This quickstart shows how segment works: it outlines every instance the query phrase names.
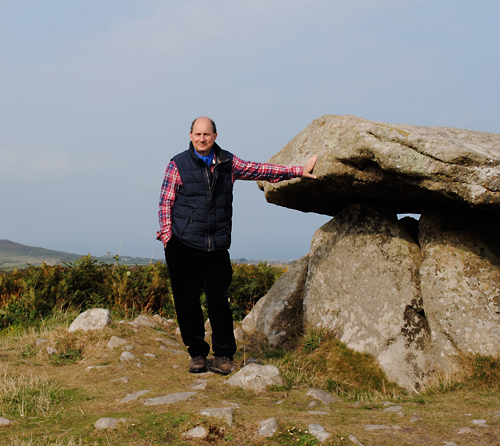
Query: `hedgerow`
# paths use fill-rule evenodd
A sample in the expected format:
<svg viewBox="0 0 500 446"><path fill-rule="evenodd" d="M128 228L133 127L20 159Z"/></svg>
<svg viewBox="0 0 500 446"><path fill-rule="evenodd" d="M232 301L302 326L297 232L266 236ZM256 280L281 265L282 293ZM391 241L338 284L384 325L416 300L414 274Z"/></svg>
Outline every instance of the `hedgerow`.
<svg viewBox="0 0 500 446"><path fill-rule="evenodd" d="M90 308L107 308L125 317L131 317L142 312L156 313L169 318L175 318L175 312L167 265L161 262L154 263L147 266L130 267L118 264L112 265L104 263L90 256L85 256L76 261L53 266L45 264L38 266L29 265L26 269L0 274L0 327L21 324L35 324L42 318L48 317L54 310L74 310L83 311ZM242 319L262 296L264 296L283 271L265 263L257 265L243 265L233 264L233 282L227 294L236 320Z"/></svg>

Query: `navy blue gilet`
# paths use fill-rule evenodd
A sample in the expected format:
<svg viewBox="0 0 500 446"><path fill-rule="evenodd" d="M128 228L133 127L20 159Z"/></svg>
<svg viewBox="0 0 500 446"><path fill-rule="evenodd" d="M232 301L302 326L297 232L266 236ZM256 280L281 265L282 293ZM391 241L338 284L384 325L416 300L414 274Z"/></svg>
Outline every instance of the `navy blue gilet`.
<svg viewBox="0 0 500 446"><path fill-rule="evenodd" d="M191 142L189 149L175 156L172 160L175 162L183 184L179 189L174 204L172 216L172 231L175 236L186 245L205 251L213 251L229 248L231 243L233 185L231 178L233 155L222 149L214 142L213 148L216 164L212 175L209 167L195 153Z"/></svg>

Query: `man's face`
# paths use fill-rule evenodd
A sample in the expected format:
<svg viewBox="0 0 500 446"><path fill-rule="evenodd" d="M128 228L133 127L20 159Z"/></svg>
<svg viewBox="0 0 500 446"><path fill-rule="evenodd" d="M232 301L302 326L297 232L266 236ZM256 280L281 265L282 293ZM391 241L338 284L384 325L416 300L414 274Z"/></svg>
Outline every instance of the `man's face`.
<svg viewBox="0 0 500 446"><path fill-rule="evenodd" d="M200 155L205 156L209 155L211 149L217 137L217 133L213 133L213 129L211 121L207 118L200 118L196 120L193 126L193 130L190 134L190 139L195 149Z"/></svg>

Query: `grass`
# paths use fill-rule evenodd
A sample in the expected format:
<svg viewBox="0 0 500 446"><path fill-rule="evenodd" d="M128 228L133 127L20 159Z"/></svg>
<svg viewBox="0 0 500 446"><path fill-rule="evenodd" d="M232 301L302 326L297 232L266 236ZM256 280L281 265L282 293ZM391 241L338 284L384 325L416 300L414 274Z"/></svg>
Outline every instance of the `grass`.
<svg viewBox="0 0 500 446"><path fill-rule="evenodd" d="M311 423L321 424L332 436L321 444L329 446L353 444L347 437L354 434L365 446L441 445L448 440L461 445L497 445L500 437L500 394L497 358L470 356L461 359L461 373L438 375L421 393L409 395L387 379L370 356L357 353L345 347L329 332L310 332L289 349L270 349L264 345L245 348L245 355L278 365L285 379L285 386L271 388L262 395L226 385L224 375L195 375L187 373L188 355L162 351L158 336L181 342L174 328L153 329L116 323L101 332L67 332L68 321L76 315L62 314L39 324L37 329L19 327L0 337L0 415L12 421L12 425L0 429L0 445L38 446L181 445L204 444L240 445L316 445L321 443L307 431ZM144 406L145 398L186 391L199 378L207 380L207 387L190 400L169 406ZM141 359L142 367L119 361L121 349L110 350L105 346L112 335L126 339L135 348L131 351ZM221 420L200 416L199 411L205 408L227 407L236 404L233 426L227 426ZM340 397L342 401L325 406L305 395L310 387L321 388ZM260 421L276 416L280 427L275 436L270 439L256 436ZM125 419L116 430L96 430L93 425L101 416ZM182 434L197 426L204 426L210 433L206 442L185 439ZM150 390L142 397L127 403L118 402L125 396L140 390ZM401 406L405 416L384 412L388 401ZM368 431L363 427L369 424L390 426L386 431ZM56 349L61 360L56 362L45 350L49 346ZM458 436L458 430L465 426L473 428L472 435ZM476 428L471 422L475 419L485 419L488 427ZM105 365L99 369L86 370L89 365ZM128 383L113 380L124 376L129 378ZM244 359L241 347L236 361ZM153 353L157 358L146 357L143 353ZM37 339L46 339L46 343L36 343ZM410 421L417 413L419 421Z"/></svg>

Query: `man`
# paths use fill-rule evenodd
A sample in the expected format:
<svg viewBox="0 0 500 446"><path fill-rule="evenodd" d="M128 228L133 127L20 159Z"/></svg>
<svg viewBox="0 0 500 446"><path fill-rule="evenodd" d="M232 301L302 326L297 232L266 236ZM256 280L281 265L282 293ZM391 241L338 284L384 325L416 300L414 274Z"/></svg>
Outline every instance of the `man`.
<svg viewBox="0 0 500 446"><path fill-rule="evenodd" d="M293 166L279 166L244 161L219 147L216 143L217 133L215 123L205 116L193 120L189 136L191 141L189 149L175 156L167 167L160 196L159 213L160 230L156 238L164 243L166 261L168 266L176 311L181 335L191 357L189 372L200 373L207 370L207 358L211 347L204 341L205 333L204 320L200 300L201 290L205 292L208 314L212 329L212 343L214 359L210 367L211 371L225 375L237 370L232 358L236 350L232 317L227 296L232 276L232 269L228 250L230 246L231 236L233 189L234 180L264 180L275 182L301 176L316 178L312 173L317 156L313 156L303 167Z"/></svg>

